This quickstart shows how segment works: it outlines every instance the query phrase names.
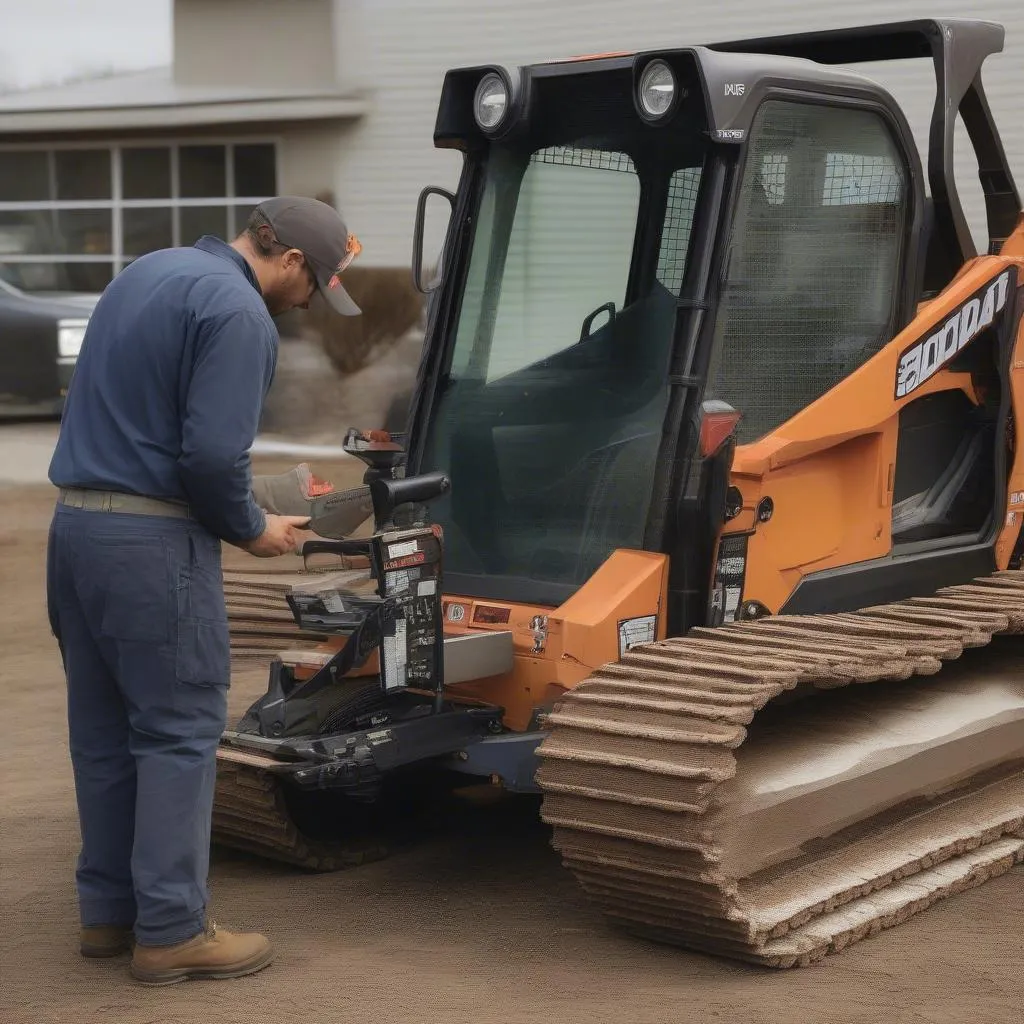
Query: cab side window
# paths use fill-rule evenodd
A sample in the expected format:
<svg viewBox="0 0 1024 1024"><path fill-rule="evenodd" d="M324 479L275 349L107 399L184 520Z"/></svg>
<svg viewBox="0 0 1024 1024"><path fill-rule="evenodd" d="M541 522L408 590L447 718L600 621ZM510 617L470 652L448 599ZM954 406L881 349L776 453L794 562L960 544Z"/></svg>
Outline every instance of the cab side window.
<svg viewBox="0 0 1024 1024"><path fill-rule="evenodd" d="M761 105L752 128L732 238L732 252L716 330L715 350L706 396L723 400L742 412L740 443L756 440L823 395L881 348L892 337L901 257L909 213L907 169L882 116L871 111L813 103L770 100Z"/></svg>

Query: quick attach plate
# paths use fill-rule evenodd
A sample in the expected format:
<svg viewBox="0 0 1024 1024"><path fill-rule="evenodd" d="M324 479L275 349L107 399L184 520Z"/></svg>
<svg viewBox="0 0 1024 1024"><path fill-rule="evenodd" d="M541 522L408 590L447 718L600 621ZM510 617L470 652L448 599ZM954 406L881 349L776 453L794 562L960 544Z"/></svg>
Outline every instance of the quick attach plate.
<svg viewBox="0 0 1024 1024"><path fill-rule="evenodd" d="M274 766L275 774L304 789L333 789L364 798L372 798L384 776L401 768L434 758L454 754L488 737L501 732L504 709L497 706L448 706L440 713L434 713L430 700L405 693L395 699L390 721L383 725L316 739L294 738L284 741L238 732L226 733L222 741L231 747L289 759Z"/></svg>

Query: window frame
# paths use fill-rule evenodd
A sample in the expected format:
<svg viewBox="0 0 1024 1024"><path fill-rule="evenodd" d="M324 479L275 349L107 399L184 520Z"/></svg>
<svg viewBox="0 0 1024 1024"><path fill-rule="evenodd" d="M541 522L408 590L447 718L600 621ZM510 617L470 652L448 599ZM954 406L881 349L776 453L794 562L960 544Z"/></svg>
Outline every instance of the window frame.
<svg viewBox="0 0 1024 1024"><path fill-rule="evenodd" d="M0 252L0 262L12 264L108 264L114 277L133 259L143 254L125 252L123 211L127 209L171 209L172 246L184 245L181 236L181 209L226 207L228 211L228 236L236 235L243 225L235 224L235 210L244 203L255 205L271 196L235 196L234 156L236 146L255 145L272 145L274 150L275 184L279 193L283 167L283 138L279 135L262 134L257 136L185 136L142 138L125 137L87 141L55 142L49 140L0 144L0 158L11 152L42 151L46 153L50 195L56 195L56 153L61 152L104 149L108 154L111 167L111 195L109 199L0 201L0 213L19 212L53 212L69 210L110 210L112 252L87 254L40 253L8 255ZM121 154L125 149L169 148L170 154L171 196L163 198L124 199ZM180 198L180 149L191 146L213 146L225 149L225 195L200 198Z"/></svg>

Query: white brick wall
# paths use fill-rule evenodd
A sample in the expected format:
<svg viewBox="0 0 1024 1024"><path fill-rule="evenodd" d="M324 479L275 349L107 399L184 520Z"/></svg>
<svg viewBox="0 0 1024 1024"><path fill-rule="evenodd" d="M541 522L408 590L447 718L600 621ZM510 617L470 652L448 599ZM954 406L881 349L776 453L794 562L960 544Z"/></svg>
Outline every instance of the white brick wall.
<svg viewBox="0 0 1024 1024"><path fill-rule="evenodd" d="M1024 121L1019 114L1024 73L1024 7L994 0L924 0L903 0L898 4L866 0L857 5L826 0L817 5L780 0L734 3L723 0L518 0L514 3L474 0L335 0L340 69L343 79L372 93L373 109L362 122L342 131L336 190L339 203L366 246L362 260L366 265L408 265L416 194L425 184L455 185L458 155L433 149L432 134L442 77L450 67L478 63L524 64L581 53L697 44L716 40L934 16L987 18L1002 23L1008 32L1004 51L986 64L986 88L1019 182L1024 185ZM930 64L921 60L908 66L874 65L865 71L892 90L905 108L923 146L934 90ZM960 180L976 233L984 238L984 217L974 168L964 162Z"/></svg>

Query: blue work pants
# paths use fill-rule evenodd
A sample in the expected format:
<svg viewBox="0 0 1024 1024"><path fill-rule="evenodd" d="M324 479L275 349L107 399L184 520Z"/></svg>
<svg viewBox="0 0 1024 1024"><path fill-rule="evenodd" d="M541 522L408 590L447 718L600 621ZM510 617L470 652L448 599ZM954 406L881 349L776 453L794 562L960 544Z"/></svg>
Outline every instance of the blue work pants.
<svg viewBox="0 0 1024 1024"><path fill-rule="evenodd" d="M67 682L69 736L82 840L76 876L82 926L133 925L138 942L148 945L177 944L205 929L211 820L218 741L225 727L230 655L219 541L193 520L77 509L58 504L50 530L47 566L47 594L50 623L61 650Z"/></svg>

